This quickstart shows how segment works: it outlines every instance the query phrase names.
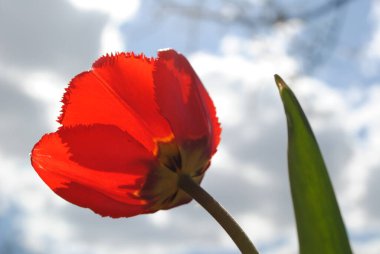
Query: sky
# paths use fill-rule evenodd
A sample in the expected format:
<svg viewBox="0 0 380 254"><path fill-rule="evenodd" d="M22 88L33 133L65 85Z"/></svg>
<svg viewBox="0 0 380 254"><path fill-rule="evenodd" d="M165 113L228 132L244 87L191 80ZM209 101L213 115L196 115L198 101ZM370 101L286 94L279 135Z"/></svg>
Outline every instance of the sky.
<svg viewBox="0 0 380 254"><path fill-rule="evenodd" d="M286 148L287 138L285 114L272 76L277 72L287 81L296 94L308 117L324 155L351 241L355 253L376 254L380 248L380 124L380 0L351 1L338 15L339 32L333 50L322 40L316 40L314 30L325 23L317 19L311 26L306 27L297 19L252 33L237 25L197 19L190 19L152 1L132 0L128 1L72 0L0 0L0 191L0 254L37 254L132 253L227 254L238 253L237 249L219 225L195 202L167 211L125 219L102 218L89 210L72 205L54 194L41 180L30 165L29 151L45 132L55 132L64 88L75 75L90 68L93 61L105 53L125 51L143 52L149 56L155 56L158 49L172 47L185 54L214 100L223 130L221 143L202 184L238 221L261 253L288 254L297 253L297 240L286 167ZM308 68L308 58L300 57L302 50L325 53L324 61L315 68ZM217 5L223 1L204 1L206 8L225 8L226 13L233 15L233 7ZM301 47L303 42L315 42L311 46ZM200 3L195 1L185 1L188 5Z"/></svg>

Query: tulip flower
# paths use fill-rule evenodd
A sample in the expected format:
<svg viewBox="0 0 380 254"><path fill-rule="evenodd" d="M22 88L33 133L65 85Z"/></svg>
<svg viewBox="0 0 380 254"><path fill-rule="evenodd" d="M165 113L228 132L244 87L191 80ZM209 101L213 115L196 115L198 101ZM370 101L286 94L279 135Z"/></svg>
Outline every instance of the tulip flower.
<svg viewBox="0 0 380 254"><path fill-rule="evenodd" d="M103 56L94 63L91 70L79 74L72 80L63 97L62 112L58 120L61 125L56 132L44 135L34 147L31 154L32 165L44 182L57 194L67 201L82 207L89 208L102 216L119 217L129 217L141 214L151 213L164 209L169 209L187 203L199 196L206 197L206 204L216 202L206 195L201 193L199 185L202 180L219 143L221 130L213 103L202 83L185 57L171 49L159 51L157 59L131 53L121 53ZM225 216L219 220L227 220Z"/></svg>

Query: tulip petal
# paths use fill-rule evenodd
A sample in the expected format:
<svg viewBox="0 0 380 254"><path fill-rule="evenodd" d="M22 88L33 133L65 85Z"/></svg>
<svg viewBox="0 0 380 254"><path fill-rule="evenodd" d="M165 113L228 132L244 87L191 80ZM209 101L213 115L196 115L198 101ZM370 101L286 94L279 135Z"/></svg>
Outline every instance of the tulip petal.
<svg viewBox="0 0 380 254"><path fill-rule="evenodd" d="M177 141L183 144L187 140L195 140L207 137L209 138L209 152L211 156L214 153L219 142L221 129L216 116L215 108L207 92L196 74L190 64L184 56L171 49L165 50L159 52L155 70L153 74L154 78L156 99L162 113L169 122Z"/></svg>
<svg viewBox="0 0 380 254"><path fill-rule="evenodd" d="M201 86L197 86L198 89L200 94L203 101L207 106L205 108L207 112L207 114L211 122L211 126L212 134L211 132L212 138L212 149L211 147L212 156L217 150L217 146L218 146L220 142L221 128L220 124L216 115L216 109L211 98L206 90L202 84Z"/></svg>
<svg viewBox="0 0 380 254"><path fill-rule="evenodd" d="M59 122L64 126L68 127L78 125L104 124L115 125L127 132L142 144L150 151L154 151L156 147L154 140L159 140L172 136L172 132L165 118L160 115L154 97L154 87L152 74L153 70L153 59L149 59L142 55L137 56L127 53L121 53L114 55L109 55L102 57L93 64L92 70L83 73L75 77L71 82L63 98L62 114L59 118Z"/></svg>
<svg viewBox="0 0 380 254"><path fill-rule="evenodd" d="M79 126L68 128L63 127L55 133L45 135L34 147L32 153L32 165L40 176L51 189L66 200L80 206L89 208L102 216L121 217L127 217L139 214L152 212L146 200L136 197L149 175L157 166L157 162L153 155L127 133L114 126L99 125Z"/></svg>

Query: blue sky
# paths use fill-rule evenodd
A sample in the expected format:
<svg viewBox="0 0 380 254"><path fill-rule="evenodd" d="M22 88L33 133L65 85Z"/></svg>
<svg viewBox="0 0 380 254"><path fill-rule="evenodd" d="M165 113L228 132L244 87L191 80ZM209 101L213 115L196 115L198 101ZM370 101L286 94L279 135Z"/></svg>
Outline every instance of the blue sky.
<svg viewBox="0 0 380 254"><path fill-rule="evenodd" d="M5 0L0 2L0 113L2 121L0 127L0 253L40 254L125 253L181 253L185 254L218 253L239 253L232 242L216 223L194 202L178 208L153 214L115 220L101 217L88 210L71 205L54 194L38 177L29 163L29 151L44 133L55 131L58 125L55 121L60 109L60 102L64 89L72 77L88 68L103 53L134 50L154 57L158 48L174 47L187 56L214 100L223 127L222 142L202 185L226 207L247 232L261 253L297 253L297 242L286 169L286 128L283 110L272 76L277 73L290 83L310 120L328 165L355 253L378 254L380 247L380 206L378 200L380 181L380 78L380 1L352 1L339 12L339 32L332 51L322 40L332 19L316 19L310 27L296 19L261 30L251 30L235 24L191 19L168 10L164 11L157 1L107 1L106 5L102 0ZM327 54L322 63L314 68L308 68L307 59L300 56L300 51L305 50ZM290 10L298 11L308 7L304 5L289 5L283 1L276 1ZM223 1L204 1L204 7L219 9ZM201 3L195 0L184 2L188 5ZM233 15L231 7L224 10L228 15ZM261 1L250 1L257 5Z"/></svg>

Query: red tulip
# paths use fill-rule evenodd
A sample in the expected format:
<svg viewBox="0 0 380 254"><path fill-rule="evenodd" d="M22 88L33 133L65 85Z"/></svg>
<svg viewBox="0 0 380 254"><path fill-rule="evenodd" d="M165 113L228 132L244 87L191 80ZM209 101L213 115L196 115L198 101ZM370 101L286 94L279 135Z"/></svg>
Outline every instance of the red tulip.
<svg viewBox="0 0 380 254"><path fill-rule="evenodd" d="M62 126L55 132L44 135L32 150L31 159L34 168L45 183L57 194L66 200L79 206L89 208L102 216L127 217L174 207L191 201L191 197L178 187L178 176L185 174L191 176L195 182L200 183L220 140L220 128L213 103L198 77L185 57L172 49L159 51L157 59L131 53L122 53L104 56L94 63L91 70L79 74L72 80L63 97L62 113L58 121Z"/></svg>

